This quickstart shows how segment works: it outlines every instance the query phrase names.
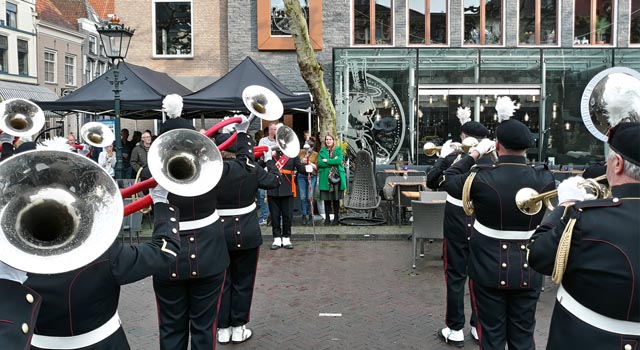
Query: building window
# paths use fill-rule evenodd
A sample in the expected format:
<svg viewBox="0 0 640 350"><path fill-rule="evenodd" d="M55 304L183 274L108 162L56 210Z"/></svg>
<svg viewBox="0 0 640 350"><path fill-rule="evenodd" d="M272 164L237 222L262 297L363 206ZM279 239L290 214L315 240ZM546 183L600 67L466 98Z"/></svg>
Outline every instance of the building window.
<svg viewBox="0 0 640 350"><path fill-rule="evenodd" d="M630 27L630 44L640 44L640 1L632 1L631 4Z"/></svg>
<svg viewBox="0 0 640 350"><path fill-rule="evenodd" d="M5 36L0 36L0 72L6 73L8 70L8 38Z"/></svg>
<svg viewBox="0 0 640 350"><path fill-rule="evenodd" d="M29 75L28 68L28 41L17 39L18 63L18 71L19 75Z"/></svg>
<svg viewBox="0 0 640 350"><path fill-rule="evenodd" d="M68 86L74 86L76 85L75 62L76 60L75 56L65 56L65 85Z"/></svg>
<svg viewBox="0 0 640 350"><path fill-rule="evenodd" d="M464 0L464 44L471 45L502 45L502 31L502 13L503 7L502 0Z"/></svg>
<svg viewBox="0 0 640 350"><path fill-rule="evenodd" d="M393 36L393 0L353 0L353 45L388 45L392 44Z"/></svg>
<svg viewBox="0 0 640 350"><path fill-rule="evenodd" d="M6 6L6 26L10 27L17 28L17 5L13 3L7 1Z"/></svg>
<svg viewBox="0 0 640 350"><path fill-rule="evenodd" d="M191 1L169 1L155 0L154 9L154 29L155 33L154 38L155 56L191 56L193 51L192 42L192 5Z"/></svg>
<svg viewBox="0 0 640 350"><path fill-rule="evenodd" d="M52 51L44 51L44 81L48 83L56 83L56 78L55 74L56 72L56 53Z"/></svg>
<svg viewBox="0 0 640 350"><path fill-rule="evenodd" d="M285 13L285 9L284 0L259 0L257 4L258 28L257 37L259 50L294 50L295 46L289 28L288 20ZM299 0L299 2L307 23L311 45L314 50L318 50L322 49L322 0Z"/></svg>
<svg viewBox="0 0 640 350"><path fill-rule="evenodd" d="M574 45L578 45L578 41L582 45L588 44L595 45L599 45L612 44L613 28L613 6L611 0L576 0L575 5L574 34L575 32Z"/></svg>
<svg viewBox="0 0 640 350"><path fill-rule="evenodd" d="M90 36L89 39L89 52L94 55L98 54L97 53L97 41L96 37Z"/></svg>
<svg viewBox="0 0 640 350"><path fill-rule="evenodd" d="M557 45L558 21L558 7L557 0L520 0L519 9L519 43L525 45Z"/></svg>
<svg viewBox="0 0 640 350"><path fill-rule="evenodd" d="M448 30L448 18L447 14L448 6L448 0L409 0L409 44L447 44Z"/></svg>

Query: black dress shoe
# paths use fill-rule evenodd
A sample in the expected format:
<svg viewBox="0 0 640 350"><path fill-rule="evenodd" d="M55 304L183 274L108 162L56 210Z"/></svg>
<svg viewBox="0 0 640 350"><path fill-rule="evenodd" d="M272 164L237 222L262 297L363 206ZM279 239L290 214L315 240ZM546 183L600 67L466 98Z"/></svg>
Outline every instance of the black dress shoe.
<svg viewBox="0 0 640 350"><path fill-rule="evenodd" d="M270 250L277 250L281 248L281 246L279 245L271 245Z"/></svg>

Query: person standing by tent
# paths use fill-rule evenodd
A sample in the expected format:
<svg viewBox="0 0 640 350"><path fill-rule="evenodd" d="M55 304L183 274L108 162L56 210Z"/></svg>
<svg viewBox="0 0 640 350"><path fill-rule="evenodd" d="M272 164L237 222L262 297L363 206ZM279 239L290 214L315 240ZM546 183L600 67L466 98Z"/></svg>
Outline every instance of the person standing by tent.
<svg viewBox="0 0 640 350"><path fill-rule="evenodd" d="M148 151L151 145L151 134L145 131L142 135L140 144L135 146L132 151L130 162L130 164L133 170L134 174L137 174L140 169L144 168L147 164L147 157Z"/></svg>

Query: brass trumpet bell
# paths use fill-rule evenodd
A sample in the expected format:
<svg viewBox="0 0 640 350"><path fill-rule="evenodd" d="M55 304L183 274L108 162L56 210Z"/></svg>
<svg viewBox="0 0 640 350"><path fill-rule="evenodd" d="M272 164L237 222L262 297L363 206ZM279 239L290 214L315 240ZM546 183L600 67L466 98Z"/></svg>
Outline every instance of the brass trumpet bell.
<svg viewBox="0 0 640 350"><path fill-rule="evenodd" d="M263 120L274 121L279 119L283 115L284 108L279 98L270 90L264 87L257 85L250 85L245 88L242 93L242 99L244 104L251 114Z"/></svg>
<svg viewBox="0 0 640 350"><path fill-rule="evenodd" d="M540 212L544 203L548 210L553 210L554 208L550 201L557 196L559 190L553 190L539 194L534 189L528 188L522 188L517 192L515 197L516 205L521 212L527 215L535 215ZM578 186L585 189L587 193L587 199L591 199L606 198L610 196L610 190L604 185L597 182L606 179L606 175L602 175L592 179L586 179L578 184Z"/></svg>
<svg viewBox="0 0 640 350"><path fill-rule="evenodd" d="M109 127L104 124L97 122L90 122L83 125L80 132L82 139L86 141L90 145L96 147L104 147L110 145L112 145L115 139L114 135L112 131Z"/></svg>
<svg viewBox="0 0 640 350"><path fill-rule="evenodd" d="M20 137L33 135L39 132L44 125L45 121L44 113L40 107L34 103L25 99L14 98L6 100L0 103L0 130L14 136Z"/></svg>
<svg viewBox="0 0 640 350"><path fill-rule="evenodd" d="M189 197L198 196L208 192L215 187L221 178L223 167L223 162L221 154L214 142L209 138L202 134L193 130L185 129L174 129L159 136L151 145L148 155L148 167L155 181L170 192L182 196Z"/></svg>
<svg viewBox="0 0 640 350"><path fill-rule="evenodd" d="M275 137L276 139L276 144L283 154L290 158L298 157L300 150L300 146L298 138L294 131L290 128L286 126L282 125L277 129Z"/></svg>
<svg viewBox="0 0 640 350"><path fill-rule="evenodd" d="M429 156L433 156L437 154L442 148L442 146L436 146L434 143L430 142L426 142L423 146L423 151L425 155Z"/></svg>
<svg viewBox="0 0 640 350"><path fill-rule="evenodd" d="M91 159L72 152L53 150L34 150L18 154L0 163L0 252L0 259L6 264L27 272L42 274L51 274L67 272L87 265L105 252L117 237L122 223L123 201L117 186L111 176Z"/></svg>

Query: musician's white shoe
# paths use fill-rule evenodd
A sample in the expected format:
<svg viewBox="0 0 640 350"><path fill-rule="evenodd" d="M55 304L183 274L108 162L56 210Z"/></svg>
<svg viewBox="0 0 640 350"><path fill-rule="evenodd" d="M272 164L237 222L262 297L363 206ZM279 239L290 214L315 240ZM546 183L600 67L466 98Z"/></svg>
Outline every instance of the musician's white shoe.
<svg viewBox="0 0 640 350"><path fill-rule="evenodd" d="M282 246L287 249L293 249L293 246L291 242L289 237L283 237L282 240Z"/></svg>
<svg viewBox="0 0 640 350"><path fill-rule="evenodd" d="M231 333L232 335L231 327L227 327L229 328L219 328L217 332L217 341L222 344L226 344L230 342L231 340Z"/></svg>
<svg viewBox="0 0 640 350"><path fill-rule="evenodd" d="M477 328L473 326L472 325L470 332L470 333L472 337L475 341L479 341L479 337L478 335Z"/></svg>
<svg viewBox="0 0 640 350"><path fill-rule="evenodd" d="M275 237L274 240L273 244L271 246L271 250L275 250L281 248L282 246L282 238L280 237Z"/></svg>
<svg viewBox="0 0 640 350"><path fill-rule="evenodd" d="M241 343L247 340L252 336L252 332L251 330L246 328L246 324L242 326L236 327L232 327L232 335L231 340L233 344Z"/></svg>
<svg viewBox="0 0 640 350"><path fill-rule="evenodd" d="M439 333L438 331L438 336L448 344L458 347L464 347L464 335L463 330L452 330L448 327L444 327Z"/></svg>

